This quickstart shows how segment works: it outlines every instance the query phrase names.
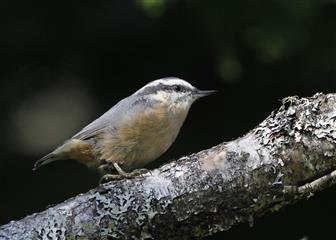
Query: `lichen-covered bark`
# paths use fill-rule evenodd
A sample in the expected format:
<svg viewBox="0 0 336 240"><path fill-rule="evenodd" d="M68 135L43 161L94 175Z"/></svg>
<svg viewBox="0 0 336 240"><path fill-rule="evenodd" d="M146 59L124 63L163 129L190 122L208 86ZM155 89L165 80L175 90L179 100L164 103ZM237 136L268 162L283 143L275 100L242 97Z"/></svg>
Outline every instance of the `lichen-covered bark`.
<svg viewBox="0 0 336 240"><path fill-rule="evenodd" d="M276 210L286 205L308 197L312 194L335 183L336 170L336 94L317 94L310 98L289 97L283 100L283 105L258 126L243 137L214 147L167 164L140 177L112 182L100 186L88 192L68 200L43 212L34 214L18 221L14 221L0 227L0 239L190 239L199 238L227 229L240 222L253 222L254 218Z"/></svg>

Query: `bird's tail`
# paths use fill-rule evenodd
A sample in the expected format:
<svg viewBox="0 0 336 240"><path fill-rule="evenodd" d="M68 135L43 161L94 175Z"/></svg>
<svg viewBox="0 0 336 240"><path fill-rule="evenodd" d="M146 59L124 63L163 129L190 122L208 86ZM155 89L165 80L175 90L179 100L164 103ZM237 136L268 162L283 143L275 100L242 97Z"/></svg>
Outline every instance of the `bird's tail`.
<svg viewBox="0 0 336 240"><path fill-rule="evenodd" d="M40 159L35 162L33 170L34 171L41 167L42 166L43 166L49 163L60 159L58 156L58 154L56 154L53 152L51 153L50 153Z"/></svg>
<svg viewBox="0 0 336 240"><path fill-rule="evenodd" d="M62 145L58 147L53 151L47 155L35 162L33 170L36 170L42 166L43 166L50 163L51 162L59 160L73 159L78 160L78 161L87 165L92 165L91 163L95 164L95 158L94 158L91 145L81 140L76 139L72 139L67 141Z"/></svg>

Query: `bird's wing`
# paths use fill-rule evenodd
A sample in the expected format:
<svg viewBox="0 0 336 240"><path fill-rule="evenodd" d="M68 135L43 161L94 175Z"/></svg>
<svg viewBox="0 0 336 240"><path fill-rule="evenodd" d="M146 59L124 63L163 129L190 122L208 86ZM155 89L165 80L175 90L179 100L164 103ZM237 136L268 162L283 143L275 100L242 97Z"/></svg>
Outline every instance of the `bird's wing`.
<svg viewBox="0 0 336 240"><path fill-rule="evenodd" d="M118 124L118 123L129 108L130 100L132 99L127 98L119 102L100 117L85 127L79 132L72 137L72 139L77 139L84 140L89 139L98 135L103 132L108 128L113 128L114 125Z"/></svg>
<svg viewBox="0 0 336 240"><path fill-rule="evenodd" d="M96 136L104 130L108 125L107 123L92 124L96 121L93 122L84 128L79 132L72 137L72 139L76 139L85 140L93 137Z"/></svg>

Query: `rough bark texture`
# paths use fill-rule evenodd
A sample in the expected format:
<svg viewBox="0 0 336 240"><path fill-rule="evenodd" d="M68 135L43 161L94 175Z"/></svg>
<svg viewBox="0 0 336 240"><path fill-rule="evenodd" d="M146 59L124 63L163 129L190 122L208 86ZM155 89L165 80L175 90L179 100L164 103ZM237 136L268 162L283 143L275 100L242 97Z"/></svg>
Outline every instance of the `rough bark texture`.
<svg viewBox="0 0 336 240"><path fill-rule="evenodd" d="M0 227L0 239L182 239L199 238L227 229L240 222L252 222L254 218L279 209L284 206L309 197L314 193L335 183L336 170L336 94L317 94L310 98L289 97L283 100L283 105L258 126L243 137L214 147L167 164L140 177L112 182L100 186L86 193L68 200L43 212L34 214L18 221L14 221Z"/></svg>

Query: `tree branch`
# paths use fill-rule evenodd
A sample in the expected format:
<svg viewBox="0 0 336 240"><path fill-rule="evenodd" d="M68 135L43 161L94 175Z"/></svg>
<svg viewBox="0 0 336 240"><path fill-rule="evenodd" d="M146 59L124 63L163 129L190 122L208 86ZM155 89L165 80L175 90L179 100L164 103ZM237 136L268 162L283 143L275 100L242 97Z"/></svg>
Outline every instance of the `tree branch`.
<svg viewBox="0 0 336 240"><path fill-rule="evenodd" d="M283 105L258 126L243 137L227 143L223 143L214 147L167 164L140 177L112 182L100 186L84 194L79 195L45 211L31 215L19 221L14 221L0 227L0 239L76 239L82 237L86 239L105 239L109 238L130 239L186 239L201 237L225 230L238 223L251 221L255 218L279 209L284 206L309 197L313 194L334 184L336 180L336 130L336 94L317 94L310 98L289 97L283 100Z"/></svg>

